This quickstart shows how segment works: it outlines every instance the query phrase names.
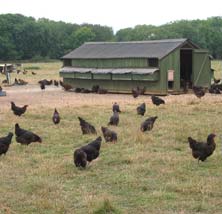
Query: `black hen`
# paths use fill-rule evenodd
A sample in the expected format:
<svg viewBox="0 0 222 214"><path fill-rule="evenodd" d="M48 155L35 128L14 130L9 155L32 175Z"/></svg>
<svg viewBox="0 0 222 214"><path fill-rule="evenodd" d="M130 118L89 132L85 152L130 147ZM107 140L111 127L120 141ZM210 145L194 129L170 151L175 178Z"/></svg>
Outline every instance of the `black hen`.
<svg viewBox="0 0 222 214"><path fill-rule="evenodd" d="M111 115L110 120L108 124L109 125L113 125L117 126L119 122L119 113L118 112L114 112L112 116Z"/></svg>
<svg viewBox="0 0 222 214"><path fill-rule="evenodd" d="M54 85L58 87L59 86L59 82L56 80L54 80Z"/></svg>
<svg viewBox="0 0 222 214"><path fill-rule="evenodd" d="M91 90L93 94L94 93L97 93L100 87L98 86L100 85L93 85Z"/></svg>
<svg viewBox="0 0 222 214"><path fill-rule="evenodd" d="M106 142L111 142L116 143L117 141L117 133L111 130L106 127L104 127L102 126L101 128L104 138Z"/></svg>
<svg viewBox="0 0 222 214"><path fill-rule="evenodd" d="M133 88L132 90L132 94L134 98L136 98L140 95L140 91L138 87L137 88Z"/></svg>
<svg viewBox="0 0 222 214"><path fill-rule="evenodd" d="M151 98L153 104L158 106L162 104L165 104L165 101L162 99L156 96L152 95Z"/></svg>
<svg viewBox="0 0 222 214"><path fill-rule="evenodd" d="M220 79L218 79L214 78L214 83L217 84L222 80Z"/></svg>
<svg viewBox="0 0 222 214"><path fill-rule="evenodd" d="M40 86L41 90L45 90L45 83L44 82L40 82Z"/></svg>
<svg viewBox="0 0 222 214"><path fill-rule="evenodd" d="M56 108L55 107L54 113L52 119L54 124L59 124L60 120L60 116Z"/></svg>
<svg viewBox="0 0 222 214"><path fill-rule="evenodd" d="M65 91L69 91L70 90L74 88L69 84L67 84L63 82L60 80L59 82L61 86L62 86Z"/></svg>
<svg viewBox="0 0 222 214"><path fill-rule="evenodd" d="M116 112L121 113L121 111L119 105L115 102L112 107L113 112Z"/></svg>
<svg viewBox="0 0 222 214"><path fill-rule="evenodd" d="M16 106L14 102L11 102L11 109L15 115L20 116L26 112L28 105L23 105L25 106L21 107Z"/></svg>
<svg viewBox="0 0 222 214"><path fill-rule="evenodd" d="M203 97L205 94L205 89L203 87L199 86L193 86L193 91L195 95L199 98Z"/></svg>
<svg viewBox="0 0 222 214"><path fill-rule="evenodd" d="M44 83L44 85L51 85L53 81L51 80L44 79L37 82L40 83L38 84Z"/></svg>
<svg viewBox="0 0 222 214"><path fill-rule="evenodd" d="M42 141L42 140L38 135L33 133L33 132L25 130L26 129L21 129L19 125L20 124L15 124L15 128L16 140L17 142L23 145L28 145L33 142L37 142L41 143Z"/></svg>
<svg viewBox="0 0 222 214"><path fill-rule="evenodd" d="M82 134L97 134L96 130L94 126L87 122L83 119L80 117L77 118L79 119L82 132Z"/></svg>
<svg viewBox="0 0 222 214"><path fill-rule="evenodd" d="M146 105L147 104L143 103L141 105L137 107L137 114L144 116L144 115L146 111Z"/></svg>
<svg viewBox="0 0 222 214"><path fill-rule="evenodd" d="M11 143L13 135L13 133L9 132L7 136L5 137L1 137L0 140L0 157L3 153L5 156L7 152Z"/></svg>
<svg viewBox="0 0 222 214"><path fill-rule="evenodd" d="M75 150L74 153L74 163L76 167L81 167L85 168L87 164L87 161L90 162L98 157L99 155L101 144L102 139L103 138L99 137L97 139L86 145L81 147L81 148Z"/></svg>
<svg viewBox="0 0 222 214"><path fill-rule="evenodd" d="M189 145L192 150L192 155L196 160L197 158L199 163L199 160L204 161L211 155L212 155L216 147L216 142L215 144L214 138L217 136L214 134L209 134L207 138L207 142L198 142L190 137L188 137L188 139Z"/></svg>
<svg viewBox="0 0 222 214"><path fill-rule="evenodd" d="M148 131L152 130L155 120L159 117L156 116L155 117L151 117L147 119L142 123L140 128L142 132Z"/></svg>

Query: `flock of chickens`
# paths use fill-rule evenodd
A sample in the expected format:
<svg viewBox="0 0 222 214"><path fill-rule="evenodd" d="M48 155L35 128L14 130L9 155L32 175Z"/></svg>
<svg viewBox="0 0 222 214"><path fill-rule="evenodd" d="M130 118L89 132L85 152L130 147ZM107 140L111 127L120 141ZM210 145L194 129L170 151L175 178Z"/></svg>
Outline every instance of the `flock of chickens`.
<svg viewBox="0 0 222 214"><path fill-rule="evenodd" d="M100 136L88 144L81 147L75 150L73 156L75 166L85 168L87 164L98 157L100 153L100 149L102 140L102 136ZM204 161L211 155L212 155L216 147L214 139L216 135L211 133L207 138L207 142L198 142L191 137L188 138L189 145L192 151L192 156L196 159L203 161ZM16 142L24 145L28 145L34 142L38 142L41 143L42 141L41 137L34 133L28 130L21 128L17 122L15 128ZM0 138L0 155L6 155L12 141L13 135L12 131L6 136ZM114 131L107 127L103 126L101 128L105 142L109 142L116 143L118 138L118 134ZM82 132L82 134L98 134L94 126L79 116L78 118ZM119 105L115 102L112 107L113 115L111 116L107 125L110 126L118 126L119 122L119 115L121 112ZM158 117L154 116L148 118L140 124L140 128L141 132L150 131L154 128L154 124ZM15 102L11 102L11 109L13 113L17 116L22 116L26 111L29 105L25 105L22 107L16 106ZM152 95L151 98L153 104L157 106L165 103L165 101L159 97ZM136 108L136 110L138 115L144 116L146 109L146 105L147 104L143 103ZM52 120L54 124L59 124L61 119L58 111L55 108L53 115ZM203 88L197 87L193 89L196 96L200 99L205 93ZM143 93L143 89L136 88L132 93L134 98L138 96ZM39 82L40 86L43 85L51 84L51 82Z"/></svg>

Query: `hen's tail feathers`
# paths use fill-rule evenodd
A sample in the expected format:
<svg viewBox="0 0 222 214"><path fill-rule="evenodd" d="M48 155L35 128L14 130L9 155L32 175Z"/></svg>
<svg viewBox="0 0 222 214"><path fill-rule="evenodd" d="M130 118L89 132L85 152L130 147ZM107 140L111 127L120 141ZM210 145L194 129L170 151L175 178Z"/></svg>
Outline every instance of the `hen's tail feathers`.
<svg viewBox="0 0 222 214"><path fill-rule="evenodd" d="M192 139L194 138L188 137L188 139L189 145L191 149L194 149L197 142L195 141L197 140Z"/></svg>

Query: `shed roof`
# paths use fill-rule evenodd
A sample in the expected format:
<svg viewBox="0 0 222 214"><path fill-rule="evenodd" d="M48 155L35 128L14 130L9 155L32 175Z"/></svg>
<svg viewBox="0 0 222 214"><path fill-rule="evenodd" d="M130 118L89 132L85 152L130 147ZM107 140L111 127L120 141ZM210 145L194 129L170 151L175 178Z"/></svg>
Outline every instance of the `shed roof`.
<svg viewBox="0 0 222 214"><path fill-rule="evenodd" d="M62 59L99 59L122 58L158 58L160 59L167 55L175 49L181 46L190 43L191 47L198 48L198 46L194 45L190 40L186 39L168 39L166 40L158 40L144 41L122 42L88 42L79 47L62 57Z"/></svg>
<svg viewBox="0 0 222 214"><path fill-rule="evenodd" d="M141 69L139 68L123 68L111 69L113 68L105 69L87 68L68 67L64 67L60 69L61 74L62 73L85 73L102 74L109 74L107 73L116 74L124 74L128 73L137 74L152 74L160 69L158 68Z"/></svg>

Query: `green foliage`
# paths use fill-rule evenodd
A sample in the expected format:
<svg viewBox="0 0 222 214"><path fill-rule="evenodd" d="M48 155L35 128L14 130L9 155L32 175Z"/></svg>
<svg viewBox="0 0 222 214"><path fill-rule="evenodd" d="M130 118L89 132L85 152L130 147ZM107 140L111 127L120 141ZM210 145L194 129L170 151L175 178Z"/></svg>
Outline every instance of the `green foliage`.
<svg viewBox="0 0 222 214"><path fill-rule="evenodd" d="M88 41L131 41L176 38L188 38L201 47L209 50L214 57L219 59L222 58L222 17L212 17L205 20L182 20L169 23L161 26L145 25L138 25L133 28L127 28L119 30L114 37L112 28L106 26L87 24L80 25L53 21L43 18L36 20L32 17L28 17L18 14L2 14L0 17L0 60L13 60L38 59L58 59L66 53Z"/></svg>
<svg viewBox="0 0 222 214"><path fill-rule="evenodd" d="M85 27L82 27L72 33L71 37L72 45L73 43L73 48L76 48L80 46L85 42L91 41L94 40L95 36L96 36L94 32L88 27L84 26Z"/></svg>
<svg viewBox="0 0 222 214"><path fill-rule="evenodd" d="M116 41L125 41L146 40L162 39L179 38L187 38L191 40L202 48L208 49L215 58L222 58L222 51L221 53L222 47L222 17L213 17L206 20L191 20L193 21L183 20L177 21L160 26L144 25L139 25L132 28L128 28L119 30L116 34Z"/></svg>
<svg viewBox="0 0 222 214"><path fill-rule="evenodd" d="M63 55L87 41L105 41L112 40L113 36L113 30L109 27L97 25L87 25L89 24L81 25L73 24L62 22L57 22L42 18L37 20L31 17L26 17L22 15L18 14L5 14L0 16L0 60L13 60L36 59L59 59Z"/></svg>

